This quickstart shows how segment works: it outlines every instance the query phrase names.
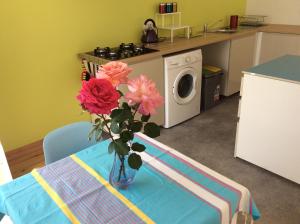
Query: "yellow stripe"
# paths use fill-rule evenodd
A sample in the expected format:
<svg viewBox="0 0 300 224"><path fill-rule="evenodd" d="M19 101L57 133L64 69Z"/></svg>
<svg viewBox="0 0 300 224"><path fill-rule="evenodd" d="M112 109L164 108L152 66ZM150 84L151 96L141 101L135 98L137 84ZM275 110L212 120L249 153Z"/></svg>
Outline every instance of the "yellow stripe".
<svg viewBox="0 0 300 224"><path fill-rule="evenodd" d="M39 183L52 199L58 206L62 211L68 218L72 223L76 224L80 224L79 220L78 220L69 208L60 197L44 179L37 171L35 168L32 172L33 177L35 178L38 183Z"/></svg>
<svg viewBox="0 0 300 224"><path fill-rule="evenodd" d="M139 217L146 223L152 224L156 223L152 220L137 207L132 203L125 197L120 193L102 177L93 169L79 158L75 155L71 155L70 157L83 168L93 176L103 185L114 195L121 201Z"/></svg>

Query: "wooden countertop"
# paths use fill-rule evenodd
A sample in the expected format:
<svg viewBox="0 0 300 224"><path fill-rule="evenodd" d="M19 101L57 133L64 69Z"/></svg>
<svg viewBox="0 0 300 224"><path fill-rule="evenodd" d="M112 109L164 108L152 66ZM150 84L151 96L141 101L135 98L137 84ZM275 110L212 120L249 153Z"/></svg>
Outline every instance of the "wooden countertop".
<svg viewBox="0 0 300 224"><path fill-rule="evenodd" d="M288 25L274 24L270 24L272 25L263 26L259 28L258 27L258 32L275 33L289 34L293 34L300 35L300 26L298 25Z"/></svg>
<svg viewBox="0 0 300 224"><path fill-rule="evenodd" d="M287 34L295 34L300 35L300 26L294 25L283 25L271 24L266 26L250 28L241 28L238 32L234 33L204 33L203 36L193 37L189 39L183 38L176 38L173 43L166 41L153 44L148 44L145 46L159 51L156 52L125 59L122 59L122 61L129 64L133 64L152 59L177 52L193 49L199 48L203 46L224 41L241 38L247 36L254 34L258 32L278 33ZM86 53L80 53L79 57L98 64L103 64L109 61L91 55Z"/></svg>

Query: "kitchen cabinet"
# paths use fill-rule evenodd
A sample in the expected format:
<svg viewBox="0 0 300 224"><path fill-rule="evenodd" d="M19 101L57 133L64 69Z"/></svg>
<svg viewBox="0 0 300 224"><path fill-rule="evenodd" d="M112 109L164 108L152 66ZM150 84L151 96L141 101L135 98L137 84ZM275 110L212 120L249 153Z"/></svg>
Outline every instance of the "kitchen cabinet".
<svg viewBox="0 0 300 224"><path fill-rule="evenodd" d="M253 66L254 62L254 55L256 43L256 36L254 33L253 35L231 40L230 49L229 59L228 72L227 78L225 79L224 86L224 95L227 96L231 95L240 91L242 72L243 71Z"/></svg>
<svg viewBox="0 0 300 224"><path fill-rule="evenodd" d="M222 68L223 72L223 74L221 88L220 94L224 96L225 88L225 80L227 79L228 75L229 60L230 46L230 41L223 41L221 42L208 45L202 47L203 60L203 64L206 64L216 66Z"/></svg>
<svg viewBox="0 0 300 224"><path fill-rule="evenodd" d="M240 91L241 79L242 75L242 71L253 66L254 60L254 56L256 45L256 34L251 34L253 35L243 37L229 41L220 42L218 43L205 46L202 48L203 56L203 60L204 64L208 64L212 65L217 66L223 69L224 73L222 81L221 95L229 96Z"/></svg>
<svg viewBox="0 0 300 224"><path fill-rule="evenodd" d="M300 56L286 56L253 68L245 72L241 92L241 96L238 115L239 119L237 126L235 152L235 156L245 160L300 184L300 165L299 161L300 155L300 140L299 136L300 116L300 105L299 101L300 89L300 78L299 74L300 62Z"/></svg>
<svg viewBox="0 0 300 224"><path fill-rule="evenodd" d="M271 60L287 54L298 55L300 55L300 35L292 34L270 33L260 33L260 42L261 40L260 46L258 54L257 54L259 58L257 60L258 64L264 63Z"/></svg>
<svg viewBox="0 0 300 224"><path fill-rule="evenodd" d="M134 70L129 74L129 78L133 78L139 76L140 74L144 74L145 75L150 79L154 81L158 90L163 97L164 97L164 70L163 59L162 57L158 57L153 59L144 61L138 63L130 64L129 62L129 66ZM151 117L150 121L154 122L159 125L163 125L164 123L164 105L161 106L161 107L157 109L157 113ZM121 85L120 89L123 93L127 93L128 89L126 85Z"/></svg>

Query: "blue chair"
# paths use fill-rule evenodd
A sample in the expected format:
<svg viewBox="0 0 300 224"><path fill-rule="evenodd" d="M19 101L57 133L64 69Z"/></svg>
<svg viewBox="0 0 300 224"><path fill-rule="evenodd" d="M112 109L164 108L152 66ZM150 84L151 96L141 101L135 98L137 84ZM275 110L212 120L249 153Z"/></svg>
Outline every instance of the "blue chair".
<svg viewBox="0 0 300 224"><path fill-rule="evenodd" d="M90 142L88 139L88 135L93 125L89 122L76 122L59 128L52 131L46 135L43 141L43 146L45 161L46 165L66 157L77 152L82 150L97 143L93 137Z"/></svg>

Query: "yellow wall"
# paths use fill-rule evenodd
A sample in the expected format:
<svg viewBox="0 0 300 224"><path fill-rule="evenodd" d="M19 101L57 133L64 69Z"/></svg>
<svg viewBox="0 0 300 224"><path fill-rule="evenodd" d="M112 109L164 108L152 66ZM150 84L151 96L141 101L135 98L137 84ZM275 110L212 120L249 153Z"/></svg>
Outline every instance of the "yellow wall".
<svg viewBox="0 0 300 224"><path fill-rule="evenodd" d="M12 1L1 1L0 14L0 139L7 151L30 143L42 138L48 131L55 128L74 121L86 119L88 116L82 116L75 96L80 87L79 75L81 70L80 62L77 57L77 53L90 50L97 46L115 45L121 42L135 42L139 40L143 21L149 17L153 17L156 11L159 0L133 0L129 1L111 0L16 0ZM221 18L226 18L231 14L243 14L245 6L245 0L212 0L208 1L190 0L177 0L179 9L183 14L183 22L192 25L201 25L207 22L211 23Z"/></svg>

